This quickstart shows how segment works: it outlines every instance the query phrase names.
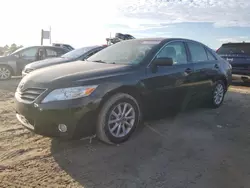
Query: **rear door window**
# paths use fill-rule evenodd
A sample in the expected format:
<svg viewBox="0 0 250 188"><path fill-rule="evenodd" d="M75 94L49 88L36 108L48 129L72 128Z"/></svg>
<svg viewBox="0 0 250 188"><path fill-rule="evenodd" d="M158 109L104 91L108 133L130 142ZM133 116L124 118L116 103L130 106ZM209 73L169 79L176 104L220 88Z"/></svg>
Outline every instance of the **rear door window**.
<svg viewBox="0 0 250 188"><path fill-rule="evenodd" d="M210 51L206 49L207 54L208 58L208 60L213 61L213 60L217 60L214 56Z"/></svg>
<svg viewBox="0 0 250 188"><path fill-rule="evenodd" d="M46 48L47 57L49 58L53 57L57 57L58 56L57 51L51 48Z"/></svg>
<svg viewBox="0 0 250 188"><path fill-rule="evenodd" d="M207 54L204 47L200 44L192 42L187 42L188 47L190 51L193 63L194 62L203 62L208 60Z"/></svg>
<svg viewBox="0 0 250 188"><path fill-rule="evenodd" d="M225 44L221 46L222 47L218 49L217 53L220 54L241 54L250 55L250 44L246 44L242 43L243 44Z"/></svg>
<svg viewBox="0 0 250 188"><path fill-rule="evenodd" d="M56 49L58 57L59 56L61 56L68 52L68 50L62 49Z"/></svg>

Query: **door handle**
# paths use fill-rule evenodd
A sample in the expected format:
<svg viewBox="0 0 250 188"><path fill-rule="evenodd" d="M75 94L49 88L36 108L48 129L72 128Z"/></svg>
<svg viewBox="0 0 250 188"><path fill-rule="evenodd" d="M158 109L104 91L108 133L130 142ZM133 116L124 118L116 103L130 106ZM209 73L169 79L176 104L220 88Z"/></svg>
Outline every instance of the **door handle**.
<svg viewBox="0 0 250 188"><path fill-rule="evenodd" d="M218 64L215 64L214 66L217 70L219 68Z"/></svg>
<svg viewBox="0 0 250 188"><path fill-rule="evenodd" d="M192 69L188 68L185 70L185 73L190 74L192 71Z"/></svg>

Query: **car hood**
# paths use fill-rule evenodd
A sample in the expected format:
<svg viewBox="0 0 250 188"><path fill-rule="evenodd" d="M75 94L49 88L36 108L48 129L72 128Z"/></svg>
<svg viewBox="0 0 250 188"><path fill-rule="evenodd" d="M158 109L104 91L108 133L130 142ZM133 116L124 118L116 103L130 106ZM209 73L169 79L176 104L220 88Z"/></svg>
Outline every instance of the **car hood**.
<svg viewBox="0 0 250 188"><path fill-rule="evenodd" d="M27 65L25 68L33 69L37 69L49 66L58 64L68 62L73 60L68 58L56 57L58 58L52 58L46 59L39 61L34 62Z"/></svg>
<svg viewBox="0 0 250 188"><path fill-rule="evenodd" d="M45 88L58 87L70 85L74 82L78 82L81 83L85 81L89 81L94 80L105 78L112 76L126 74L133 70L134 66L130 65L113 64L109 64L92 62L80 61L75 62L62 64L60 65L55 65L50 67L46 67L35 71L31 73L24 77L20 83L24 83L24 89L30 87L41 87Z"/></svg>

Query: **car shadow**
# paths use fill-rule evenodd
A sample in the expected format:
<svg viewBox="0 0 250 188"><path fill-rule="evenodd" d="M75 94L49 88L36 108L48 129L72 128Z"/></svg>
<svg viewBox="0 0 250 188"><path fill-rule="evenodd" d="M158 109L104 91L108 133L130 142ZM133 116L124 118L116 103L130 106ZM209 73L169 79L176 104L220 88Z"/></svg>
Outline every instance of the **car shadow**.
<svg viewBox="0 0 250 188"><path fill-rule="evenodd" d="M163 149L165 155L168 151L164 145L163 138L165 140L164 133L158 133L151 130L157 129L157 122L167 128L164 124L172 124L179 112L173 112L160 109L159 111L154 113L147 117L147 119L144 124L140 126L140 130L136 131L131 138L120 146L118 145L108 145L101 142L97 138L69 142L53 139L51 145L51 151L52 155L61 168L83 187L86 188L110 187L108 188L127 187L132 188L140 187L144 184L145 180L141 179L141 174L143 171L144 165L148 166L152 166L152 171L148 170L146 171L150 174L145 174L145 177L149 177L157 174L157 170L153 169L156 165L162 168L162 166L167 166L167 160L164 164L164 159L161 161L154 161L152 164L152 159L160 155ZM193 111L193 108L188 108L187 111ZM168 141L166 144L170 144Z"/></svg>

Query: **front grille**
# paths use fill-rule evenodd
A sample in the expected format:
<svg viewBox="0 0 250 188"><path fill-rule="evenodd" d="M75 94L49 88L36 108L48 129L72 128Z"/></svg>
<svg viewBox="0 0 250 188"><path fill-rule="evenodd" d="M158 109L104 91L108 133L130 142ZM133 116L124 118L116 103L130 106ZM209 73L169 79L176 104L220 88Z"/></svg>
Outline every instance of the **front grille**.
<svg viewBox="0 0 250 188"><path fill-rule="evenodd" d="M20 92L20 98L26 101L31 102L32 102L38 98L46 89L40 88L28 88L24 90L25 91Z"/></svg>

